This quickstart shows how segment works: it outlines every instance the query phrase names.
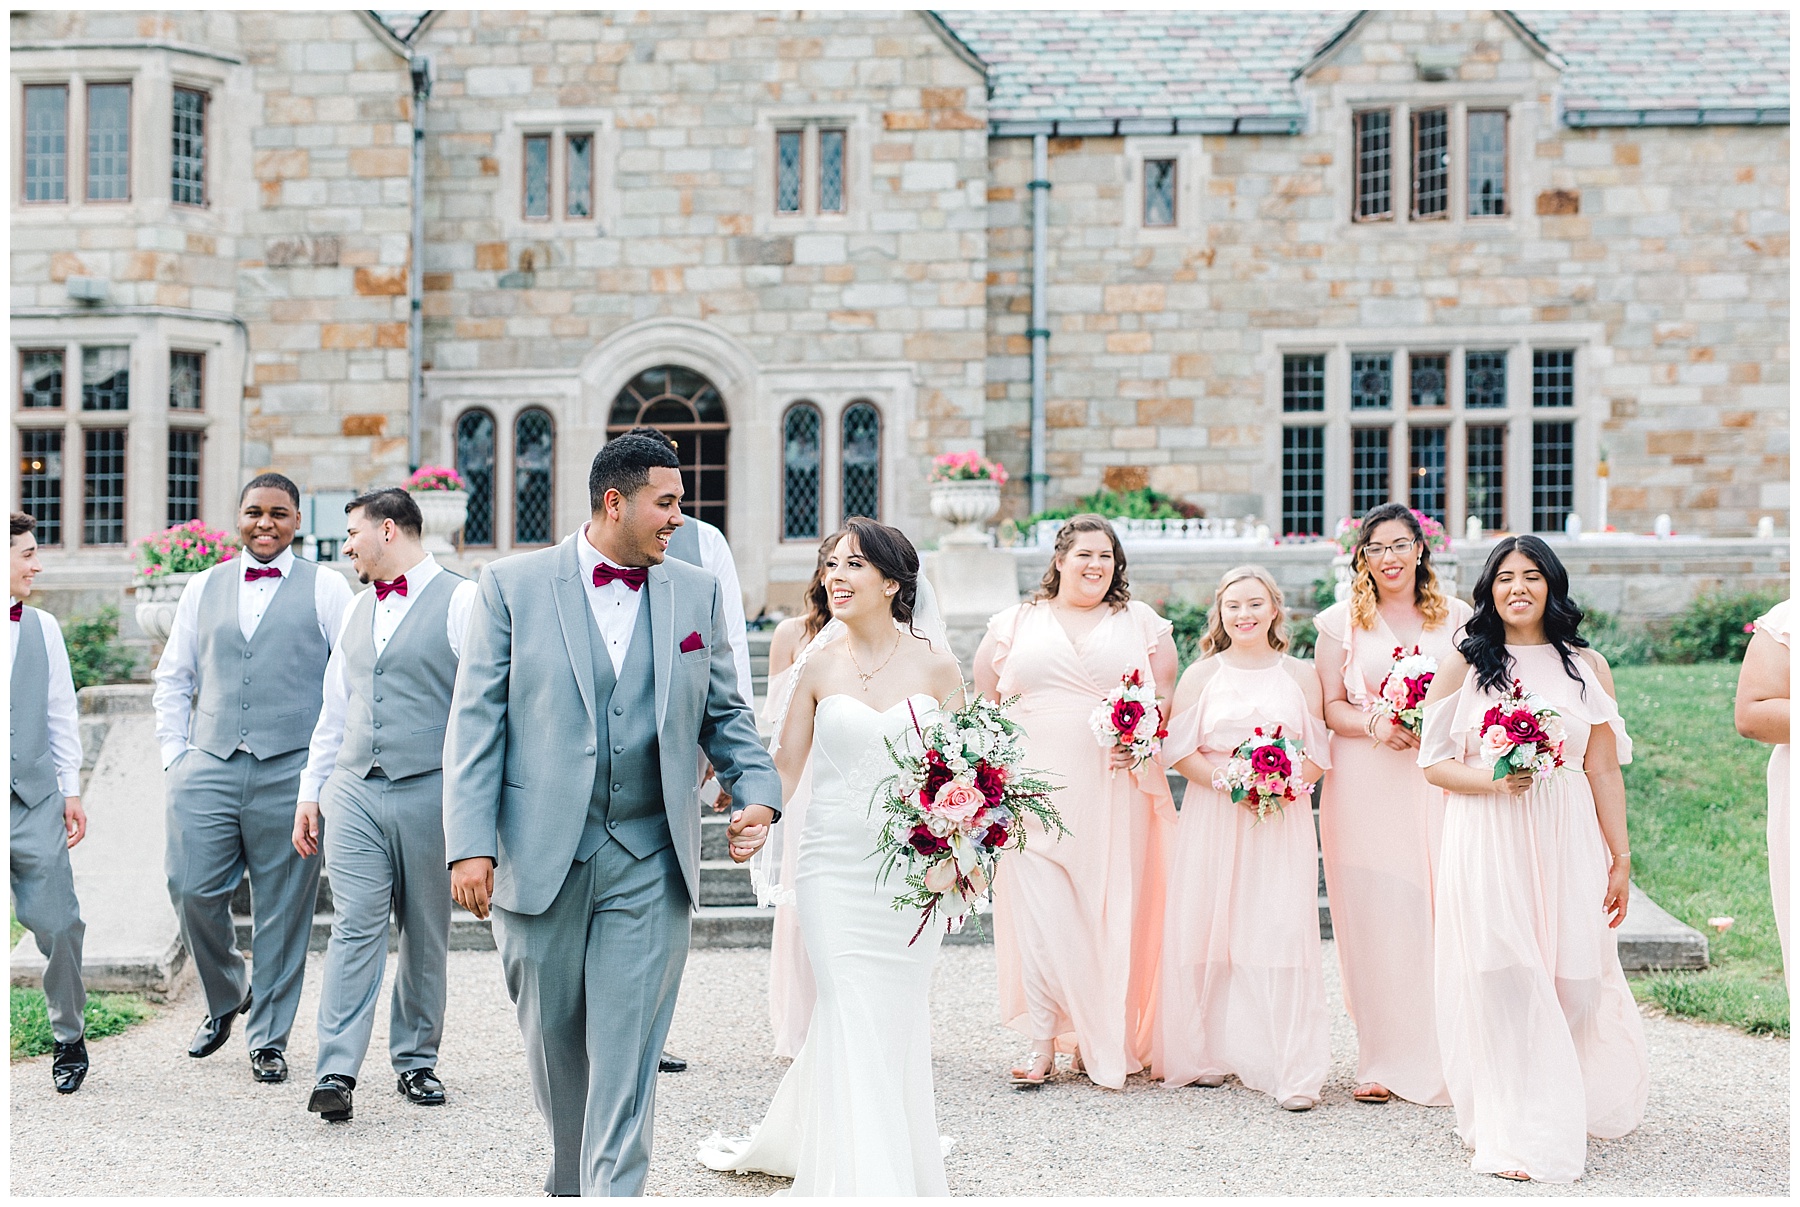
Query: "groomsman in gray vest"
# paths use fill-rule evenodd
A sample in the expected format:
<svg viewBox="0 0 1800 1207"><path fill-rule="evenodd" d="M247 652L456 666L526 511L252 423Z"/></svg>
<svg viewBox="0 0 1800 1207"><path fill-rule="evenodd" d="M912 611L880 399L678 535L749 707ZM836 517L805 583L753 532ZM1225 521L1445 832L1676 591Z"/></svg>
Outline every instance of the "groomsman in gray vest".
<svg viewBox="0 0 1800 1207"><path fill-rule="evenodd" d="M324 670L352 594L342 574L296 557L291 547L300 524L298 487L282 474L266 473L253 478L241 492L237 526L245 555L199 572L182 594L168 642L154 674L156 729L166 773L167 811L166 874L182 937L198 973L209 1009L187 1050L191 1057L207 1057L228 1041L235 1016L246 1012L252 1076L263 1083L286 1080L285 1047L298 1006L320 870L319 858L296 859L291 846L294 809L308 744L320 710ZM229 901L247 869L253 902L252 961L248 969L237 947Z"/></svg>
<svg viewBox="0 0 1800 1207"><path fill-rule="evenodd" d="M371 1035L386 961L390 912L398 918L399 960L390 1009L389 1051L400 1093L416 1105L442 1105L446 1096L435 1071L445 1009L451 897L444 845L442 763L443 741L462 638L477 591L475 583L442 568L421 544L422 517L416 502L401 488L366 492L348 504L345 554L372 590L361 593L349 610L325 671L323 707L312 738L294 821L293 846L303 859L323 851L335 912L320 992L316 1081L307 1108L331 1123L353 1118L352 1096Z"/></svg>
<svg viewBox="0 0 1800 1207"><path fill-rule="evenodd" d="M651 1152L658 1056L672 1017L699 891L698 744L743 805L731 824L731 854L745 860L760 846L779 809L780 783L738 687L717 579L693 566L664 559L670 538L682 524L679 461L663 442L623 435L601 448L589 475L591 521L555 548L502 559L487 567L464 641L445 747L445 824L454 898L480 918L492 912L509 991L517 1007L534 1095L550 1129L553 1160L544 1188L552 1194L641 1195Z"/></svg>
<svg viewBox="0 0 1800 1207"><path fill-rule="evenodd" d="M45 611L23 605L41 568L35 537L35 517L17 511L10 513L11 719L10 731L11 789L10 873L15 914L46 958L43 984L53 1041L52 1079L59 1094L78 1091L90 1067L84 1039L85 990L81 973L85 930L74 888L69 850L85 836L86 819L79 795L82 758L76 696L66 649L57 621Z"/></svg>

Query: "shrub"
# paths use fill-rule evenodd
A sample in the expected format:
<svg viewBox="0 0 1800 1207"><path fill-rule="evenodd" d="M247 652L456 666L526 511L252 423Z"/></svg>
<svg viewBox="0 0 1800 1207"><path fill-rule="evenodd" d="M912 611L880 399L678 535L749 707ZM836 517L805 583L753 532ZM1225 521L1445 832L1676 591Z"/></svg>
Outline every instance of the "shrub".
<svg viewBox="0 0 1800 1207"><path fill-rule="evenodd" d="M1643 627L1626 625L1611 613L1581 603L1584 614L1580 632L1593 648L1613 666L1645 665L1657 661L1657 643Z"/></svg>
<svg viewBox="0 0 1800 1207"><path fill-rule="evenodd" d="M1315 610L1321 610L1333 606L1337 602L1335 578L1327 576L1313 580L1312 587L1312 603Z"/></svg>
<svg viewBox="0 0 1800 1207"><path fill-rule="evenodd" d="M1078 514L1095 513L1110 519L1124 518L1139 519L1169 519L1200 518L1203 513L1201 508L1144 486L1131 492L1120 493L1104 489L1079 499L1075 505L1048 509L1028 517L1020 526L1027 531L1039 520L1066 520Z"/></svg>
<svg viewBox="0 0 1800 1207"><path fill-rule="evenodd" d="M1173 635L1179 656L1180 666L1184 669L1200 657L1200 643L1205 631L1208 611L1205 606L1176 600L1167 602L1161 607L1162 614L1173 624Z"/></svg>
<svg viewBox="0 0 1800 1207"><path fill-rule="evenodd" d="M1312 616L1295 616L1290 614L1288 622L1290 645L1287 653L1296 658L1303 659L1310 659L1314 657L1317 637L1317 628Z"/></svg>
<svg viewBox="0 0 1800 1207"><path fill-rule="evenodd" d="M1750 639L1753 622L1783 597L1777 592L1763 591L1732 594L1710 594L1697 598L1670 625L1663 646L1670 661L1680 662L1721 661L1741 662Z"/></svg>
<svg viewBox="0 0 1800 1207"><path fill-rule="evenodd" d="M62 626L75 688L129 681L137 661L118 639L119 612L115 606L105 604L93 617L74 617Z"/></svg>

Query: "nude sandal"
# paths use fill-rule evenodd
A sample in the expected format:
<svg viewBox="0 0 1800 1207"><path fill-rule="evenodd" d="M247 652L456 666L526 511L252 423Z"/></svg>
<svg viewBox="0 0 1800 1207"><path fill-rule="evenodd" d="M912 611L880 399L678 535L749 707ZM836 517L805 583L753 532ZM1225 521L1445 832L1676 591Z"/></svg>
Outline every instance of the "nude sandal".
<svg viewBox="0 0 1800 1207"><path fill-rule="evenodd" d="M1390 1102L1393 1093L1377 1083L1370 1082L1358 1087L1353 1091L1353 1097L1355 1101L1367 1103L1384 1104Z"/></svg>
<svg viewBox="0 0 1800 1207"><path fill-rule="evenodd" d="M1018 1088L1040 1088L1055 1072L1055 1054L1033 1051L1028 1053L1028 1061L1023 1074L1017 1068L1011 1071L1010 1083ZM1050 1064L1043 1074L1035 1077L1028 1075L1038 1062L1047 1059Z"/></svg>

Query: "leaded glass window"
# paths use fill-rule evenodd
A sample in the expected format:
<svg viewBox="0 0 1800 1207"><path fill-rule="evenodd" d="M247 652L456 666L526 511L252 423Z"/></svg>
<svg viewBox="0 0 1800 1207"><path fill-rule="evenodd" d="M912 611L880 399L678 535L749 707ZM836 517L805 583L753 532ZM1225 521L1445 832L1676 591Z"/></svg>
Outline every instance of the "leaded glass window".
<svg viewBox="0 0 1800 1207"><path fill-rule="evenodd" d="M547 220L550 216L550 135L525 135L524 146L523 215L528 220Z"/></svg>
<svg viewBox="0 0 1800 1207"><path fill-rule="evenodd" d="M171 428L168 434L167 487L168 492L167 523L172 526L198 518L200 513L201 452L203 433L198 430Z"/></svg>
<svg viewBox="0 0 1800 1207"><path fill-rule="evenodd" d="M1390 431L1386 428L1358 428L1352 430L1351 514L1359 517L1390 499Z"/></svg>
<svg viewBox="0 0 1800 1207"><path fill-rule="evenodd" d="M553 542L554 522L553 493L554 429L550 415L543 410L534 408L521 412L514 423L514 545L541 545Z"/></svg>
<svg viewBox="0 0 1800 1207"><path fill-rule="evenodd" d="M1318 535L1324 532L1325 497L1324 474L1325 450L1325 428L1315 427L1284 427L1282 434L1282 529L1284 534Z"/></svg>
<svg viewBox="0 0 1800 1207"><path fill-rule="evenodd" d="M172 200L177 203L198 206L206 205L206 92L176 87L173 91L171 190Z"/></svg>
<svg viewBox="0 0 1800 1207"><path fill-rule="evenodd" d="M820 164L819 209L821 213L841 213L845 210L844 190L846 131L839 129L821 129L818 134Z"/></svg>
<svg viewBox="0 0 1800 1207"><path fill-rule="evenodd" d="M84 432L84 512L83 543L87 545L119 545L125 542L125 477L127 432L122 429L91 429Z"/></svg>
<svg viewBox="0 0 1800 1207"><path fill-rule="evenodd" d="M1387 110L1371 110L1355 114L1356 154L1356 201L1355 216L1359 221L1392 217L1392 185L1391 113Z"/></svg>
<svg viewBox="0 0 1800 1207"><path fill-rule="evenodd" d="M1177 161L1173 159L1149 159L1144 162L1144 202L1143 225L1147 227L1166 227L1176 223L1176 183Z"/></svg>
<svg viewBox="0 0 1800 1207"><path fill-rule="evenodd" d="M1414 112L1413 120L1413 217L1422 219L1446 216L1448 212L1449 184L1448 111L1441 109Z"/></svg>
<svg viewBox="0 0 1800 1207"><path fill-rule="evenodd" d="M816 539L820 538L821 466L821 417L817 408L807 403L799 403L789 409L783 421L783 539Z"/></svg>
<svg viewBox="0 0 1800 1207"><path fill-rule="evenodd" d="M62 544L63 446L64 433L61 429L45 430L24 429L20 433L21 449L19 479L19 507L37 519L36 538L40 546L58 546Z"/></svg>
<svg viewBox="0 0 1800 1207"><path fill-rule="evenodd" d="M660 365L644 371L625 386L615 398L608 417L608 439L639 425L654 427L675 444L684 490L682 510L727 532L729 431L724 399L706 376L680 365Z"/></svg>
<svg viewBox="0 0 1800 1207"><path fill-rule="evenodd" d="M1532 406L1542 408L1571 408L1575 405L1574 350L1570 349L1533 350L1532 385Z"/></svg>
<svg viewBox="0 0 1800 1207"><path fill-rule="evenodd" d="M169 404L171 409L199 411L203 409L204 354L196 352L174 351L170 354L169 386Z"/></svg>
<svg viewBox="0 0 1800 1207"><path fill-rule="evenodd" d="M567 166L567 192L565 206L565 217L572 218L592 217L593 195L593 135L584 133L568 135L566 144Z"/></svg>
<svg viewBox="0 0 1800 1207"><path fill-rule="evenodd" d="M60 349L22 350L21 355L21 405L25 408L59 408L63 406L63 382L64 352Z"/></svg>
<svg viewBox="0 0 1800 1207"><path fill-rule="evenodd" d="M67 128L68 88L62 85L29 86L24 89L24 186L23 199L27 202L60 202L67 200Z"/></svg>
<svg viewBox="0 0 1800 1207"><path fill-rule="evenodd" d="M1409 507L1432 517L1440 523L1445 522L1446 506L1446 429L1441 427L1411 427L1409 431L1410 454Z"/></svg>
<svg viewBox="0 0 1800 1207"><path fill-rule="evenodd" d="M1410 356L1411 405L1416 408L1435 408L1447 405L1447 373L1448 357L1444 355L1423 355L1415 354Z"/></svg>
<svg viewBox="0 0 1800 1207"><path fill-rule="evenodd" d="M1497 409L1506 407L1506 351L1470 351L1465 354L1465 409Z"/></svg>
<svg viewBox="0 0 1800 1207"><path fill-rule="evenodd" d="M92 347L83 349L82 380L82 411L115 411L129 409L129 347Z"/></svg>
<svg viewBox="0 0 1800 1207"><path fill-rule="evenodd" d="M879 412L872 404L859 402L846 409L842 421L842 517L862 516L880 520L880 479L881 423Z"/></svg>
<svg viewBox="0 0 1800 1207"><path fill-rule="evenodd" d="M89 86L87 97L87 199L91 201L127 200L130 196L130 114L131 88L129 84L96 84Z"/></svg>
<svg viewBox="0 0 1800 1207"><path fill-rule="evenodd" d="M1466 430L1467 452L1467 514L1475 519L1488 531L1504 529L1504 469L1506 434L1505 426L1469 426Z"/></svg>
<svg viewBox="0 0 1800 1207"><path fill-rule="evenodd" d="M1351 406L1353 410L1387 409L1391 406L1393 353L1357 353L1352 355L1351 384Z"/></svg>
<svg viewBox="0 0 1800 1207"><path fill-rule="evenodd" d="M482 410L469 410L458 417L455 430L455 466L467 486L468 508L463 530L464 546L490 547L494 545L494 476L496 461L496 424L492 415Z"/></svg>
<svg viewBox="0 0 1800 1207"><path fill-rule="evenodd" d="M1534 532L1561 532L1574 505L1574 423L1566 422L1534 422L1532 438L1532 528Z"/></svg>
<svg viewBox="0 0 1800 1207"><path fill-rule="evenodd" d="M1507 113L1503 111L1471 111L1468 115L1468 211L1471 216L1500 216L1507 214Z"/></svg>
<svg viewBox="0 0 1800 1207"><path fill-rule="evenodd" d="M1325 354L1290 354L1283 357L1282 408L1286 413L1320 411L1325 410Z"/></svg>
<svg viewBox="0 0 1800 1207"><path fill-rule="evenodd" d="M777 132L776 183L776 211L782 213L798 213L801 209L802 146L802 130L785 130Z"/></svg>

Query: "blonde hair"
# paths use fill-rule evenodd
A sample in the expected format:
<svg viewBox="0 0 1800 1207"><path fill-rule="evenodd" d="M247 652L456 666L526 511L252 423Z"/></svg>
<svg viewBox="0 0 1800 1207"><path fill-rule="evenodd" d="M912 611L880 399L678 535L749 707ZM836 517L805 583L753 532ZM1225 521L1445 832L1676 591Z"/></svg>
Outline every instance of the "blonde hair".
<svg viewBox="0 0 1800 1207"><path fill-rule="evenodd" d="M1391 502L1373 509L1365 516L1351 551L1353 579L1350 592L1349 609L1352 622L1361 630L1372 630L1375 626L1379 598L1372 567L1368 565L1364 551L1377 527L1386 522L1401 522L1409 528L1420 556L1415 571L1414 602L1423 618L1426 630L1443 626L1449 615L1448 601L1440 586L1432 564L1430 548L1417 518L1407 506Z"/></svg>
<svg viewBox="0 0 1800 1207"><path fill-rule="evenodd" d="M1210 656L1231 646L1232 641L1223 624L1220 603L1223 593L1236 583L1249 579L1257 580L1268 592L1275 615L1267 631L1268 644L1276 651L1285 652L1290 645L1281 590L1267 570L1257 565L1241 565L1226 571L1214 593L1207 620L1207 627L1201 641L1202 656Z"/></svg>

